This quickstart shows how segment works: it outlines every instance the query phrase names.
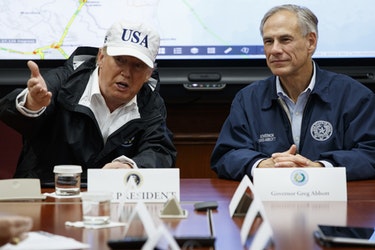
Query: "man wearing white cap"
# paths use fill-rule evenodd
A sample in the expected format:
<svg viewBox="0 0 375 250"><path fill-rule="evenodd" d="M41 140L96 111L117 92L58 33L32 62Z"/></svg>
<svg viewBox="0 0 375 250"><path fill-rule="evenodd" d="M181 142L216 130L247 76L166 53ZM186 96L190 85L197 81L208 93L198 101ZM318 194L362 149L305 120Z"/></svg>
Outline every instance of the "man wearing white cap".
<svg viewBox="0 0 375 250"><path fill-rule="evenodd" d="M0 119L21 133L24 139L24 145L14 177L40 178L43 183L53 182L53 166L61 164L80 164L84 170L88 168L156 168L175 167L176 151L172 141L172 135L166 125L166 109L163 101L155 87L158 88L158 75L153 65L159 48L160 38L156 31L145 24L122 21L114 24L107 32L103 48L79 47L62 67L51 70L42 76L37 65L31 61L27 62L32 75L27 83L27 89L15 90L0 100ZM85 178L85 170L82 177Z"/></svg>

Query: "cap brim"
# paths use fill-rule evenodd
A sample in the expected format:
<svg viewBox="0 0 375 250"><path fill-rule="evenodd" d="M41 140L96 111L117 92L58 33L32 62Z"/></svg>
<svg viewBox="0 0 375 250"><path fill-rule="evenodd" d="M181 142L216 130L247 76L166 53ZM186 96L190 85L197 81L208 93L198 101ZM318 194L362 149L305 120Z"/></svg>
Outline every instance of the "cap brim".
<svg viewBox="0 0 375 250"><path fill-rule="evenodd" d="M154 62L147 56L140 52L136 49L128 47L127 48L121 47L107 47L107 54L111 56L132 56L137 58L142 61L151 68L155 67L154 66Z"/></svg>

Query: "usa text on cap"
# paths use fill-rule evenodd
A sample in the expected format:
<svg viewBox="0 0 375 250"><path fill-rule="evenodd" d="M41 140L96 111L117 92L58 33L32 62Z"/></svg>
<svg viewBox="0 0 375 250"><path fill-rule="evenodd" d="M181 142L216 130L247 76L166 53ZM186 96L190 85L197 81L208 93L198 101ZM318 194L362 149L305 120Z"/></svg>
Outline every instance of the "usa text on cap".
<svg viewBox="0 0 375 250"><path fill-rule="evenodd" d="M144 23L137 23L125 21L121 21L112 25L108 31L105 37L104 46L107 47L107 51L108 55L113 56L133 56L141 60L151 68L154 66L154 62L158 52L160 44L160 38L158 32L154 29Z"/></svg>

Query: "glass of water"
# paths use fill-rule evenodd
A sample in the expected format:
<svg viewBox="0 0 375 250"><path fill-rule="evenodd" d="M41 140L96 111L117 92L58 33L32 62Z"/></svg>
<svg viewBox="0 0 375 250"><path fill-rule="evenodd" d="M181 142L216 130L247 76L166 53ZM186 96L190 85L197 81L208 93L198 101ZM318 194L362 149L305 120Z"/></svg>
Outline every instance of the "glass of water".
<svg viewBox="0 0 375 250"><path fill-rule="evenodd" d="M81 195L82 204L83 220L84 224L89 225L97 225L108 224L110 221L110 216L112 193L110 192L98 192L82 192Z"/></svg>
<svg viewBox="0 0 375 250"><path fill-rule="evenodd" d="M58 165L54 167L55 179L55 191L56 195L62 196L66 196L79 195L80 193L81 175L82 171L82 167L78 165Z"/></svg>

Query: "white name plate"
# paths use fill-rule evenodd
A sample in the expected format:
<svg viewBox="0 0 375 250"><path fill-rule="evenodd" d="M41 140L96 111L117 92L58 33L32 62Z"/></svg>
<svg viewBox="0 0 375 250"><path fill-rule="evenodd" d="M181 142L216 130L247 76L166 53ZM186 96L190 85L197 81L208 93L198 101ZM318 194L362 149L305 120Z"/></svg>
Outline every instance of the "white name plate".
<svg viewBox="0 0 375 250"><path fill-rule="evenodd" d="M332 168L260 168L254 169L254 186L262 201L347 201L347 193L346 172L344 167L336 167Z"/></svg>
<svg viewBox="0 0 375 250"><path fill-rule="evenodd" d="M87 189L89 192L94 191L109 191L113 193L113 197L112 201L117 202L123 201L132 202L165 202L174 196L178 202L180 199L180 172L178 168L164 168L162 169L88 169L88 178Z"/></svg>

